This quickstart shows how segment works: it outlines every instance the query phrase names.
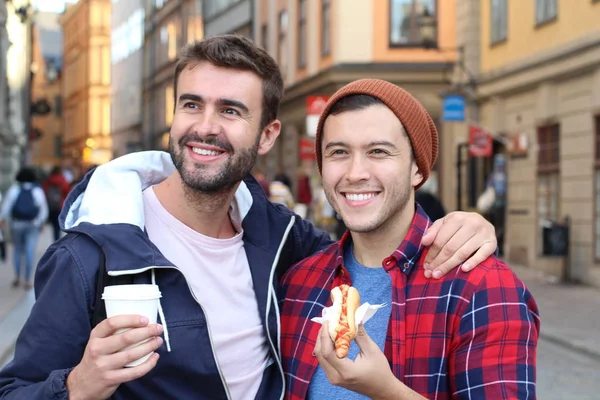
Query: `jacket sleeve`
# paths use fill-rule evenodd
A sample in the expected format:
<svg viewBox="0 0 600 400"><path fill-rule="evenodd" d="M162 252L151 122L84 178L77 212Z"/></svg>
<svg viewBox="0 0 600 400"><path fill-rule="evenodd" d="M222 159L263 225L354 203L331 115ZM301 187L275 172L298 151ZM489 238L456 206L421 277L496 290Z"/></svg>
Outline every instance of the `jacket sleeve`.
<svg viewBox="0 0 600 400"><path fill-rule="evenodd" d="M298 215L294 214L295 218L295 222L289 235L279 262L277 270L279 279L292 266L304 259L329 246L334 242L328 233L315 228L311 222L302 218Z"/></svg>
<svg viewBox="0 0 600 400"><path fill-rule="evenodd" d="M67 400L68 396L65 384L68 373L81 361L91 330L89 307L91 301L90 284L84 277L80 259L72 252L72 248L53 245L40 260L36 274L35 285L36 301L28 318L17 339L14 358L0 373L0 399L57 400Z"/></svg>
<svg viewBox="0 0 600 400"><path fill-rule="evenodd" d="M482 280L464 311L460 316L459 331L453 344L449 359L450 385L453 399L536 399L536 353L540 324L538 308L530 292L520 280L507 268L490 270Z"/></svg>

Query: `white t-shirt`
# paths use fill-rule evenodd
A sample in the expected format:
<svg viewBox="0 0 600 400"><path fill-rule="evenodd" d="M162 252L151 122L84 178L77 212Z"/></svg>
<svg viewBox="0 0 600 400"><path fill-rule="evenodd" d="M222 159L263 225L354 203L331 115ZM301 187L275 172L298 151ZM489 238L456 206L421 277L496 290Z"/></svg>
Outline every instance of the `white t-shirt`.
<svg viewBox="0 0 600 400"><path fill-rule="evenodd" d="M216 239L200 234L178 220L165 209L157 198L152 188L144 190L144 205L146 229L151 240L167 259L174 263L183 274L197 300L204 310L218 363L233 399L254 399L261 383L263 372L269 361L269 353L267 339L264 334L256 300L250 271L242 239L243 231L238 226L238 234L228 239Z"/></svg>

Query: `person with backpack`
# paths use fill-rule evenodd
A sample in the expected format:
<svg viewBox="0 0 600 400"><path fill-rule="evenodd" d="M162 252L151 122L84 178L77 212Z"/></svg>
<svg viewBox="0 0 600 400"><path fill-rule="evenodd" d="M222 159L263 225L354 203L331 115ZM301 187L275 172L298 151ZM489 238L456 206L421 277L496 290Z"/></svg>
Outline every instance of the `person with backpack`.
<svg viewBox="0 0 600 400"><path fill-rule="evenodd" d="M52 170L47 180L42 184L47 200L49 211L49 216L48 220L53 227L54 241L58 240L60 237L60 233L59 216L66 198L71 189L70 185L67 181L60 166L55 166Z"/></svg>
<svg viewBox="0 0 600 400"><path fill-rule="evenodd" d="M13 259L15 270L15 279L12 287L18 287L21 282L21 266L22 258L25 257L25 270L23 286L28 291L32 286L30 279L39 233L48 216L48 208L44 192L39 185L35 170L29 167L23 167L16 176L16 183L8 191L0 212L0 228L4 227L6 219L10 221L9 225L14 246L14 254Z"/></svg>

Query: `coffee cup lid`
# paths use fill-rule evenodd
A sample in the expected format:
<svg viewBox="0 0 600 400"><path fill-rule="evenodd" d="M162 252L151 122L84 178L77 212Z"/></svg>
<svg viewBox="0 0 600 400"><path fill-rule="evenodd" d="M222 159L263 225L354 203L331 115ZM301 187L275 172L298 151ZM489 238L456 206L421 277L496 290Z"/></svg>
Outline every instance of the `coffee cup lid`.
<svg viewBox="0 0 600 400"><path fill-rule="evenodd" d="M106 286L101 299L110 300L148 300L161 298L161 293L157 285L147 284L132 284L128 285L120 285Z"/></svg>

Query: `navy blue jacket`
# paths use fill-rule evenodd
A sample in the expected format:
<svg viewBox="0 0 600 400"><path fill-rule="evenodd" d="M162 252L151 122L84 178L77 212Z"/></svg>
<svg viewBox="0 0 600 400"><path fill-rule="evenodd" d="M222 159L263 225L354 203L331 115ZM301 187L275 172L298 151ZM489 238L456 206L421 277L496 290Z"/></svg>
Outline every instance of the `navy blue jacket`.
<svg viewBox="0 0 600 400"><path fill-rule="evenodd" d="M90 222L95 218L86 216L86 188L94 186L91 194L105 192L106 218L113 218L110 214L110 200L134 207L135 203L128 204L128 197L115 200L110 191L111 186L94 185L94 173L90 173L70 194L61 215L61 222L68 234L49 248L39 263L35 280L36 303L16 343L15 359L0 372L0 399L68 399L65 383L68 374L81 360L92 328L91 321L94 304L97 273L102 249L106 256L106 266L110 275L133 274L135 283L147 283L150 279L148 271L153 270L162 295L161 304L169 332L171 352L167 352L165 342L158 350L160 358L156 367L143 378L120 385L112 399L229 399L228 392L216 363L205 317L200 306L195 300L182 273L162 255L146 235L142 226L124 222ZM283 372L280 361L279 338L280 331L278 303L276 296L279 278L288 267L332 243L330 237L284 207L269 202L259 184L251 176L243 181L236 193L236 201L246 201L245 209L241 210L244 246L248 259L261 318L273 361L265 370L257 399L281 399L283 395ZM155 182L141 179L141 190ZM173 168L157 167L165 177ZM133 188L140 197L140 188Z"/></svg>

